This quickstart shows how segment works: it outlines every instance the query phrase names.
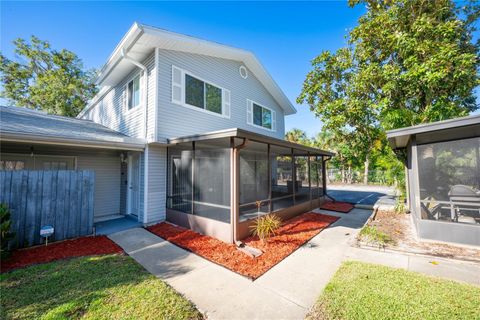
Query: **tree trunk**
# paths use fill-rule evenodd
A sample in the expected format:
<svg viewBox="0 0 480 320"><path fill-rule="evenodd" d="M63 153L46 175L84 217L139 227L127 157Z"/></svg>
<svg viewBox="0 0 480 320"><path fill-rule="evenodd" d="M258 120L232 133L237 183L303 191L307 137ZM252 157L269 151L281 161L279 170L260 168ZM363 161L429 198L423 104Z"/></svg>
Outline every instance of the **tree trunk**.
<svg viewBox="0 0 480 320"><path fill-rule="evenodd" d="M345 169L343 165L342 164L341 171L341 179L343 184L345 184L346 180L345 173Z"/></svg>
<svg viewBox="0 0 480 320"><path fill-rule="evenodd" d="M369 157L368 154L364 163L364 182L363 180L364 185L367 185L368 183L369 165Z"/></svg>
<svg viewBox="0 0 480 320"><path fill-rule="evenodd" d="M352 168L349 164L348 169L347 182L348 184L352 184Z"/></svg>

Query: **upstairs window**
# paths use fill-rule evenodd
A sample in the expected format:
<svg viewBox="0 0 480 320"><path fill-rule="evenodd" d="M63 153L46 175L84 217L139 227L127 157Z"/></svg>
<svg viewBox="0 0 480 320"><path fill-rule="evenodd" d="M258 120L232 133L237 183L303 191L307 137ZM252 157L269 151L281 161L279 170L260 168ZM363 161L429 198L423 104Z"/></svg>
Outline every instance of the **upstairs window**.
<svg viewBox="0 0 480 320"><path fill-rule="evenodd" d="M140 75L136 75L127 85L127 102L128 110L130 110L140 105Z"/></svg>
<svg viewBox="0 0 480 320"><path fill-rule="evenodd" d="M247 123L255 126L263 128L268 130L275 131L276 129L276 113L272 110L257 103L247 99Z"/></svg>
<svg viewBox="0 0 480 320"><path fill-rule="evenodd" d="M191 107L197 110L201 110L228 118L230 117L230 91L196 77L183 70L172 65L172 102L187 107Z"/></svg>

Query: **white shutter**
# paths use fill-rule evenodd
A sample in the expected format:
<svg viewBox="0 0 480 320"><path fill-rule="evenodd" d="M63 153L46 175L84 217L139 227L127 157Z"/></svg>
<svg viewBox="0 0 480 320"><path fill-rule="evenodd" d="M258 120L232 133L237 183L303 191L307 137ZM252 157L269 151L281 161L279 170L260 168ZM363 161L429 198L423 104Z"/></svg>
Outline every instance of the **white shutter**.
<svg viewBox="0 0 480 320"><path fill-rule="evenodd" d="M174 66L172 66L172 101L173 103L182 104L183 102L182 95L183 97L183 74L182 70Z"/></svg>
<svg viewBox="0 0 480 320"><path fill-rule="evenodd" d="M121 103L123 110L127 111L128 110L127 101L128 85L128 84L124 86L124 89L121 96Z"/></svg>
<svg viewBox="0 0 480 320"><path fill-rule="evenodd" d="M247 124L253 125L253 104L251 100L247 100Z"/></svg>
<svg viewBox="0 0 480 320"><path fill-rule="evenodd" d="M229 90L224 89L222 90L223 102L223 107L222 112L223 110L223 116L227 117L225 118L230 118L230 101L231 99Z"/></svg>
<svg viewBox="0 0 480 320"><path fill-rule="evenodd" d="M272 111L272 130L275 131L276 131L276 112L272 110L271 113Z"/></svg>

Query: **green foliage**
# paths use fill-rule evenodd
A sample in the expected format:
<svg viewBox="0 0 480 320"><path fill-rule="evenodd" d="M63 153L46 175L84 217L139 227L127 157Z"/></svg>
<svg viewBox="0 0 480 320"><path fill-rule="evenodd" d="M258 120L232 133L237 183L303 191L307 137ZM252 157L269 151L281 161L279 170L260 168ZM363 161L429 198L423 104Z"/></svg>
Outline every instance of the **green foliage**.
<svg viewBox="0 0 480 320"><path fill-rule="evenodd" d="M9 253L8 247L9 241L13 239L15 235L11 230L11 214L9 209L7 205L1 202L0 207L0 232L1 254L1 259L4 259L8 257L10 252Z"/></svg>
<svg viewBox="0 0 480 320"><path fill-rule="evenodd" d="M307 74L302 91L297 99L297 103L306 103L323 124L323 129L332 136L341 167L355 166L355 161L361 161L367 172L373 157L384 158L383 163L394 158L385 150L386 144L385 130L452 118L466 115L479 108L475 101L474 88L480 84L479 73L480 66L479 51L479 42L473 44L472 37L479 14L479 5L473 2L460 8L449 0L426 1L418 0L367 1L363 0L351 0L349 5L367 4L367 13L359 19L358 25L350 31L347 37L347 46L334 52L324 51L312 61L312 71ZM394 163L391 169L400 181L399 163Z"/></svg>
<svg viewBox="0 0 480 320"><path fill-rule="evenodd" d="M311 143L310 139L307 137L306 132L302 130L297 128L293 128L285 134L285 139L288 141L295 143L309 146Z"/></svg>
<svg viewBox="0 0 480 320"><path fill-rule="evenodd" d="M21 58L17 61L10 60L0 53L0 77L3 88L1 96L17 106L43 110L47 113L74 117L84 108L89 100L96 94L97 90L94 80L96 74L92 71L84 71L82 62L74 53L65 49L59 51L52 49L49 43L32 36L29 44L26 40L19 38L13 42L16 48L14 53Z"/></svg>
<svg viewBox="0 0 480 320"><path fill-rule="evenodd" d="M406 206L405 201L405 197L403 196L399 196L396 200L396 201L394 209L396 213L401 214L405 213L407 209Z"/></svg>
<svg viewBox="0 0 480 320"><path fill-rule="evenodd" d="M462 283L427 276L417 273L399 269L358 262L348 261L343 263L324 290L321 296L307 319L338 319L351 320L366 319L415 320L420 319L425 320L480 319L479 297L480 293L480 288Z"/></svg>
<svg viewBox="0 0 480 320"><path fill-rule="evenodd" d="M359 235L362 240L379 246L384 247L388 244L393 242L393 239L387 234L378 230L375 226L373 226L365 225L361 230Z"/></svg>
<svg viewBox="0 0 480 320"><path fill-rule="evenodd" d="M176 292L165 283L149 273L129 256L117 255L102 256L77 258L33 266L1 274L0 279L1 301L0 318L5 319L185 319L203 319L202 315L193 304Z"/></svg>
<svg viewBox="0 0 480 320"><path fill-rule="evenodd" d="M259 239L263 241L268 238L275 234L277 229L281 226L281 218L274 214L270 214L259 217L255 220L253 225L250 226L253 235L259 237Z"/></svg>

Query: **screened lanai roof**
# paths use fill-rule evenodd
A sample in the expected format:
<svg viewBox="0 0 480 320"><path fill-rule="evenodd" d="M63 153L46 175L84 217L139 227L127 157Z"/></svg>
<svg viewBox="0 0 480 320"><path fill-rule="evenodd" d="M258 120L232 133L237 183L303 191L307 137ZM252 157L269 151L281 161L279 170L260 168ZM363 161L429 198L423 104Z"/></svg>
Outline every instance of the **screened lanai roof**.
<svg viewBox="0 0 480 320"><path fill-rule="evenodd" d="M234 137L232 138L248 139L249 141L253 141L263 143L294 149L296 154L334 156L334 153L327 151L283 140L263 135L249 131L237 128L211 132L202 134L198 134L175 138L168 139L168 143L171 145L182 143L197 141L204 141L208 140Z"/></svg>
<svg viewBox="0 0 480 320"><path fill-rule="evenodd" d="M470 116L452 119L419 125L387 131L387 136L390 146L394 149L400 149L406 147L412 136L417 136L417 143L425 143L450 140L461 139L480 136L480 114Z"/></svg>

